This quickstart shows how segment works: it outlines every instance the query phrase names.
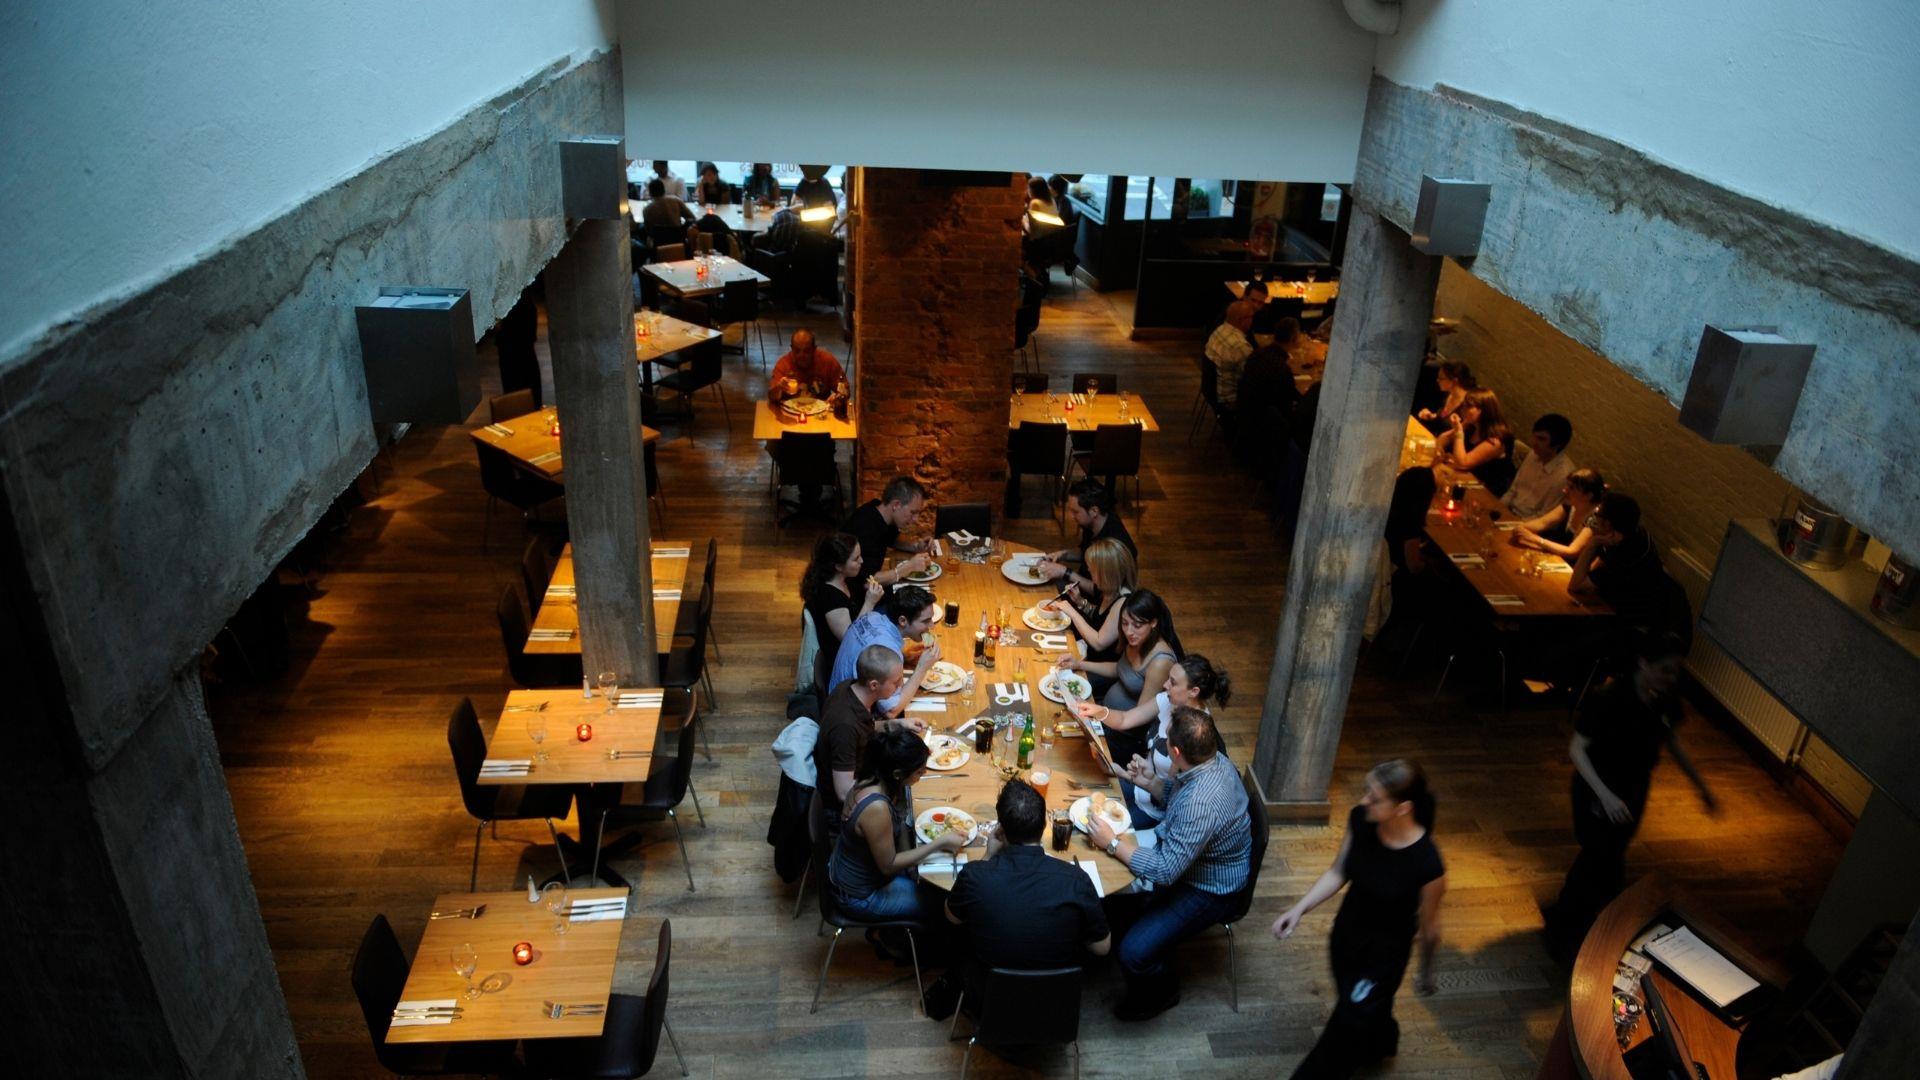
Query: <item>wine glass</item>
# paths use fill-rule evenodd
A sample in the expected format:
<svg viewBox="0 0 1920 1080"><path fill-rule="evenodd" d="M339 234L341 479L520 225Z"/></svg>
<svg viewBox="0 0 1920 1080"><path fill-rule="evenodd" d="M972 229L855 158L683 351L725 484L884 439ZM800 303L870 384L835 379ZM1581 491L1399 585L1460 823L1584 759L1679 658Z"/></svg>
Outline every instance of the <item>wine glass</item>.
<svg viewBox="0 0 1920 1080"><path fill-rule="evenodd" d="M1086 383L1085 393L1089 406L1093 403L1097 397L1100 388L1098 379L1088 379Z"/></svg>
<svg viewBox="0 0 1920 1080"><path fill-rule="evenodd" d="M605 713L612 713L615 707L619 682L617 673L612 671L603 671L597 674L597 684L605 701Z"/></svg>
<svg viewBox="0 0 1920 1080"><path fill-rule="evenodd" d="M477 969L478 958L476 948L470 943L465 943L453 949L449 957L453 971L464 979L466 986L464 997L469 1000L475 999L480 995L480 991L473 981L473 976Z"/></svg>
<svg viewBox="0 0 1920 1080"><path fill-rule="evenodd" d="M1023 403L1023 396L1026 389L1026 381L1024 377L1020 376L1016 376L1013 380L1013 391L1014 401L1017 406Z"/></svg>
<svg viewBox="0 0 1920 1080"><path fill-rule="evenodd" d="M970 712L974 704L975 697L976 677L975 673L968 671L958 692L958 698L962 709Z"/></svg>
<svg viewBox="0 0 1920 1080"><path fill-rule="evenodd" d="M547 721L544 711L535 711L523 714L526 733L536 747L535 760L542 762L547 761L549 756L542 746L547 730Z"/></svg>
<svg viewBox="0 0 1920 1080"><path fill-rule="evenodd" d="M555 916L555 922L551 931L557 935L564 935L568 929L567 915L568 891L565 882L555 881L544 885L541 892L543 906Z"/></svg>

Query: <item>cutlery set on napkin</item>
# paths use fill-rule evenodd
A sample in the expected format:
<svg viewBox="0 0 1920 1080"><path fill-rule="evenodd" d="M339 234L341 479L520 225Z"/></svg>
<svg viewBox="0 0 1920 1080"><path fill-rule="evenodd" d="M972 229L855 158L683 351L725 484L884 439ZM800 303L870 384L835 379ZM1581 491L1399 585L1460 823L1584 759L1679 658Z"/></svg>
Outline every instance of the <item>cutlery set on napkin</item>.
<svg viewBox="0 0 1920 1080"><path fill-rule="evenodd" d="M604 899L570 901L566 911L569 922L606 921L616 921L624 918L627 905L627 897L622 896Z"/></svg>
<svg viewBox="0 0 1920 1080"><path fill-rule="evenodd" d="M480 777L526 776L533 770L533 761L529 759L487 759L482 762L479 772Z"/></svg>
<svg viewBox="0 0 1920 1080"><path fill-rule="evenodd" d="M560 460L562 454L557 451L551 451L529 459L529 463L535 465L542 465Z"/></svg>
<svg viewBox="0 0 1920 1080"><path fill-rule="evenodd" d="M529 632L529 641L570 641L576 636L577 631L572 629L554 628L535 628Z"/></svg>
<svg viewBox="0 0 1920 1080"><path fill-rule="evenodd" d="M1484 569L1487 561L1481 555L1469 553L1456 553L1449 556L1454 564L1465 569Z"/></svg>
<svg viewBox="0 0 1920 1080"><path fill-rule="evenodd" d="M1525 607L1525 601L1520 596L1513 594L1494 594L1486 596L1487 603L1497 607Z"/></svg>
<svg viewBox="0 0 1920 1080"><path fill-rule="evenodd" d="M663 702L663 692L658 690L617 691L614 698L614 705L616 709L658 708Z"/></svg>
<svg viewBox="0 0 1920 1080"><path fill-rule="evenodd" d="M682 546L674 547L657 547L652 549L652 555L659 557L672 557L685 558L690 556L690 548Z"/></svg>
<svg viewBox="0 0 1920 1080"><path fill-rule="evenodd" d="M483 430L499 437L510 437L513 433L513 429L509 428L504 425L497 423L493 423L485 426Z"/></svg>
<svg viewBox="0 0 1920 1080"><path fill-rule="evenodd" d="M455 999L400 1001L395 1006L389 1027L440 1025L449 1024L464 1012Z"/></svg>
<svg viewBox="0 0 1920 1080"><path fill-rule="evenodd" d="M944 698L936 697L918 697L909 702L904 712L946 712L946 702Z"/></svg>

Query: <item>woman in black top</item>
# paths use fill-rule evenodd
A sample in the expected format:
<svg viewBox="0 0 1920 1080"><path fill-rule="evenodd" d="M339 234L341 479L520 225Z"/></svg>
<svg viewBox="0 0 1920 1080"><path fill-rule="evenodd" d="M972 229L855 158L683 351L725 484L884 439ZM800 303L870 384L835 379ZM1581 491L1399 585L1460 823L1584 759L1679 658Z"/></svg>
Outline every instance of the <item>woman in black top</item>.
<svg viewBox="0 0 1920 1080"><path fill-rule="evenodd" d="M1496 497L1504 495L1514 479L1516 470L1512 456L1514 437L1504 418L1497 396L1491 390L1479 389L1468 392L1459 411L1451 415L1451 431L1439 437L1444 462L1457 469L1470 470L1488 491Z"/></svg>
<svg viewBox="0 0 1920 1080"><path fill-rule="evenodd" d="M862 546L851 534L831 533L820 538L802 578L799 593L812 620L819 649L815 667L817 684L825 671L830 671L842 639L853 621L872 611L885 593L885 587L870 577L863 591L864 601L856 604L850 582L858 578L863 562ZM818 687L823 697L834 688Z"/></svg>
<svg viewBox="0 0 1920 1080"><path fill-rule="evenodd" d="M1336 917L1329 945L1338 1001L1320 1039L1292 1075L1296 1078L1346 1077L1365 1062L1397 1054L1398 1026L1392 1015L1393 997L1403 979L1416 935L1421 947L1421 972L1414 985L1422 995L1434 992L1432 961L1440 936L1439 905L1445 889L1445 867L1430 834L1435 804L1421 768L1402 759L1379 764L1367 773L1365 796L1349 815L1346 837L1334 862L1301 899L1276 920L1271 931L1281 940L1289 936L1302 918L1345 886L1351 885Z"/></svg>

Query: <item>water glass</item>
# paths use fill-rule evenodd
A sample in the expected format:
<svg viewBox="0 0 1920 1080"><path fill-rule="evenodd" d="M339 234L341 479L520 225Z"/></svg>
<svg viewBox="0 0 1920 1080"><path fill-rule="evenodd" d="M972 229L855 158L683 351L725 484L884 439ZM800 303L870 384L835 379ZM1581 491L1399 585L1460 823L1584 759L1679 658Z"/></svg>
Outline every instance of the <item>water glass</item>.
<svg viewBox="0 0 1920 1080"><path fill-rule="evenodd" d="M480 996L480 991L473 981L473 976L477 970L478 957L475 947L470 943L466 943L451 950L449 959L454 972L464 978L466 986L463 996L470 1001Z"/></svg>
<svg viewBox="0 0 1920 1080"><path fill-rule="evenodd" d="M612 671L603 671L598 674L596 682L605 701L604 712L611 714L615 708L619 682L617 673Z"/></svg>
<svg viewBox="0 0 1920 1080"><path fill-rule="evenodd" d="M555 881L543 886L541 893L543 906L556 917L551 931L557 935L564 935L568 929L567 913L568 891L565 882Z"/></svg>
<svg viewBox="0 0 1920 1080"><path fill-rule="evenodd" d="M547 721L544 711L536 711L523 714L525 731L536 748L535 759L541 762L547 761L549 756L543 748L544 737L547 731Z"/></svg>
<svg viewBox="0 0 1920 1080"><path fill-rule="evenodd" d="M1086 397L1090 405L1096 399L1100 389L1098 379L1089 379L1086 383L1085 392Z"/></svg>

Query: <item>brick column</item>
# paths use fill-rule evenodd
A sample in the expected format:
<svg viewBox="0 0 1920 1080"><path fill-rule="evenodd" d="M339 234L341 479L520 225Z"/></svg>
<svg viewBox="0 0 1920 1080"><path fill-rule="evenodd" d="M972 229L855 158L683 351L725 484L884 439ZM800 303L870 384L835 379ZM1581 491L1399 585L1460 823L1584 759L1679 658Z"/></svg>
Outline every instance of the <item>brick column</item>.
<svg viewBox="0 0 1920 1080"><path fill-rule="evenodd" d="M863 175L855 240L855 277L859 284L854 326L856 401L861 443L856 499L872 498L892 475L910 474L927 486L933 502L997 501L1004 487L1013 320L1018 298L1019 222L1025 189L1009 173L990 186L963 186L958 175L933 171L866 168Z"/></svg>

